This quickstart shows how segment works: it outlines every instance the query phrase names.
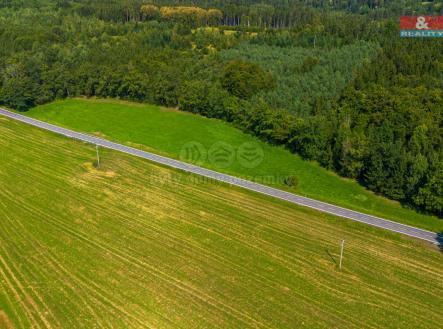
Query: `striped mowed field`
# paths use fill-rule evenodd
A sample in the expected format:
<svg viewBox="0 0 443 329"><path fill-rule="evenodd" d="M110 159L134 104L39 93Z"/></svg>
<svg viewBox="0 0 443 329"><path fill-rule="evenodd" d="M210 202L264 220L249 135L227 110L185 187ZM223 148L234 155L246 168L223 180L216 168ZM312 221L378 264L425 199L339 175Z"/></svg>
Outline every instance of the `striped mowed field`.
<svg viewBox="0 0 443 329"><path fill-rule="evenodd" d="M232 187L211 182L113 151L101 150L101 167L95 168L95 147L62 137L0 117L0 328L291 328L298 327L321 328L376 328L380 327L425 328L439 327L443 321L443 254L435 246L353 222L316 212ZM341 239L346 240L342 271L338 267Z"/></svg>

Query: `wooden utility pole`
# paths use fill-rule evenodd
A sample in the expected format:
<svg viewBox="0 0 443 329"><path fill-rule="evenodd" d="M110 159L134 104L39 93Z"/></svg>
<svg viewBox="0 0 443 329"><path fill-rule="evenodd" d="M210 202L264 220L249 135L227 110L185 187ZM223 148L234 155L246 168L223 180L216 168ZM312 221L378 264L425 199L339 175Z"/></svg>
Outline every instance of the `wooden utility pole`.
<svg viewBox="0 0 443 329"><path fill-rule="evenodd" d="M96 145L96 149L97 161L97 168L100 168L100 160L99 151L99 147L100 146Z"/></svg>
<svg viewBox="0 0 443 329"><path fill-rule="evenodd" d="M342 263L344 248L344 244L345 240L342 240L341 245L341 251L340 258L339 267L341 271L342 268Z"/></svg>

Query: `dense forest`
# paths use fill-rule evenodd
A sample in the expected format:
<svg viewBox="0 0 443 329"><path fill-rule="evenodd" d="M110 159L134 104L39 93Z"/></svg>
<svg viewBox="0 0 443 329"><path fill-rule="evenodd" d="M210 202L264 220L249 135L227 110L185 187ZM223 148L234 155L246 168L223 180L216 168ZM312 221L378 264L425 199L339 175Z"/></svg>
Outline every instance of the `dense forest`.
<svg viewBox="0 0 443 329"><path fill-rule="evenodd" d="M442 2L438 1L339 0L329 1L314 0L232 1L182 1L2 0L0 4L0 104L24 111L34 106L60 98L80 96L113 97L158 104L225 120L271 143L287 146L290 150L348 177L355 179L371 190L420 210L443 216L443 41L438 39L403 39L399 37L398 14L443 14Z"/></svg>

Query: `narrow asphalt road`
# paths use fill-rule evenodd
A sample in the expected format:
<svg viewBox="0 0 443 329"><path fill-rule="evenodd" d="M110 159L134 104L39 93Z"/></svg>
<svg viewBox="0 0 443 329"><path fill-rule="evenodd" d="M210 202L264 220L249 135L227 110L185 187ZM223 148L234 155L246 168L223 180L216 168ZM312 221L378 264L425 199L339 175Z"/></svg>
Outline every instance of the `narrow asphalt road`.
<svg viewBox="0 0 443 329"><path fill-rule="evenodd" d="M323 212L350 219L359 222L374 226L437 244L438 244L436 233L424 230L366 214L344 208L301 196L228 175L172 159L164 157L92 136L80 133L18 114L4 109L0 109L0 115L32 125L64 136L118 151L142 158L171 167L219 181L238 186L259 193L267 195L299 205L308 207Z"/></svg>

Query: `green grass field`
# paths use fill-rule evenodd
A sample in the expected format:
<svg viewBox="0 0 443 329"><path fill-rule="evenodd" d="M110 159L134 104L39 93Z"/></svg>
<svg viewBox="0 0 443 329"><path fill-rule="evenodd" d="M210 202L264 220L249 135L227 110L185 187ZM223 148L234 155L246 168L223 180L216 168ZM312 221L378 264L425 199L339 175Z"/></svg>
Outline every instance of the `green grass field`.
<svg viewBox="0 0 443 329"><path fill-rule="evenodd" d="M361 224L320 213L232 187L206 182L196 177L112 151L102 150L102 167L94 168L95 151L94 147L0 117L0 328L270 328L355 328L438 328L443 321L443 254L434 246ZM346 239L344 267L341 271L337 267L340 239Z"/></svg>
<svg viewBox="0 0 443 329"><path fill-rule="evenodd" d="M299 157L280 147L270 146L222 121L206 118L188 113L148 105L108 100L70 99L53 103L32 109L26 115L76 130L98 135L119 142L178 159L184 146L190 142L200 142L207 151L220 142L226 143L236 150L245 143L253 143L263 150L264 160L254 168L245 167L242 162L235 160L225 168L226 163L214 161L209 157L200 161L202 166L260 182L313 198L400 222L437 232L443 231L443 220L404 208L400 204L378 196L362 187L354 181L344 179L312 162L304 161ZM299 182L297 188L289 188L283 184L284 178L292 175L296 176Z"/></svg>

